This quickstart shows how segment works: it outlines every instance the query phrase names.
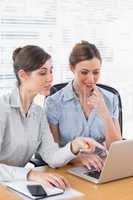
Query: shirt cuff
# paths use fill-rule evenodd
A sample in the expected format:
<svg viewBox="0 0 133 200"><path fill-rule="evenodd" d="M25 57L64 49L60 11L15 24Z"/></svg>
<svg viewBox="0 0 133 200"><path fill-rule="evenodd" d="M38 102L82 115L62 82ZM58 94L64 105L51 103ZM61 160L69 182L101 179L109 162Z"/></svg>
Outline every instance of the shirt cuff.
<svg viewBox="0 0 133 200"><path fill-rule="evenodd" d="M69 142L69 144L68 142L64 148L66 157L66 163L67 163L77 157L77 155L73 154L71 150L71 142Z"/></svg>
<svg viewBox="0 0 133 200"><path fill-rule="evenodd" d="M16 180L14 179L21 180L27 180L27 176L29 172L31 169L22 168L18 167L15 167L15 169L13 169L12 178L12 180Z"/></svg>
<svg viewBox="0 0 133 200"><path fill-rule="evenodd" d="M22 167L11 166L3 164L0 164L0 181L10 181L23 180L27 180L27 175L31 169L27 169Z"/></svg>

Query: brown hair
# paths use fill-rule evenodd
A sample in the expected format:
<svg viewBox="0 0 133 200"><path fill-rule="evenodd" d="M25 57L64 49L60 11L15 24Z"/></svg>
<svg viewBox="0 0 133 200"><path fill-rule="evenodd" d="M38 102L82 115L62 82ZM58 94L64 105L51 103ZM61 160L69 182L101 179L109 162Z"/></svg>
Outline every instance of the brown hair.
<svg viewBox="0 0 133 200"><path fill-rule="evenodd" d="M47 60L51 58L51 56L41 48L38 46L30 45L28 45L21 48L22 47L20 47L14 50L12 57L13 59L13 65L15 74L18 81L19 86L20 84L20 80L18 76L18 72L21 68L22 69L27 72L31 72L40 68Z"/></svg>
<svg viewBox="0 0 133 200"><path fill-rule="evenodd" d="M73 66L80 62L85 60L89 60L94 58L98 58L100 61L101 63L102 61L101 56L99 51L95 45L90 43L86 41L81 41L81 43L77 43L73 48L69 58L69 64Z"/></svg>

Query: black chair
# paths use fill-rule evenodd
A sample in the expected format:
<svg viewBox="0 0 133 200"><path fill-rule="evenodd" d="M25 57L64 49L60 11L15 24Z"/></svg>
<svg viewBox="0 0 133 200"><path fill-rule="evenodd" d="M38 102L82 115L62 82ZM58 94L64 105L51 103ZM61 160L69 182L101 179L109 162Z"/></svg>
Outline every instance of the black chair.
<svg viewBox="0 0 133 200"><path fill-rule="evenodd" d="M35 153L34 159L33 157L30 161L30 163L31 163L36 167L40 167L48 164L44 162L39 153Z"/></svg>
<svg viewBox="0 0 133 200"><path fill-rule="evenodd" d="M104 84L97 84L97 86L98 86L110 92L111 92L117 96L118 98L119 114L119 122L121 131L121 135L123 130L122 115L122 106L121 97L118 91L114 88ZM51 87L50 95L54 94L55 93L65 87L68 83L69 82L65 82L65 83L56 84ZM35 165L35 167L41 166L45 164L41 157L37 152L35 155L35 158L30 161Z"/></svg>

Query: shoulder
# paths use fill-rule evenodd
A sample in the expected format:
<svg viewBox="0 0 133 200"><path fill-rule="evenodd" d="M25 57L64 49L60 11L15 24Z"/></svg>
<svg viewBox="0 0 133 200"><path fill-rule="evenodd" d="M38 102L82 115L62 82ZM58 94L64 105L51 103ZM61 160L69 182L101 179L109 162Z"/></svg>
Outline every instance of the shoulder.
<svg viewBox="0 0 133 200"><path fill-rule="evenodd" d="M36 111L34 112L39 113L43 112L43 110L44 110L42 106L38 104L34 101L33 100L32 107L32 111Z"/></svg>
<svg viewBox="0 0 133 200"><path fill-rule="evenodd" d="M46 115L45 112L45 107L43 108L39 105L35 103L32 104L31 112L35 114L33 115L36 116L37 121L40 122L41 118L42 118Z"/></svg>
<svg viewBox="0 0 133 200"><path fill-rule="evenodd" d="M51 95L46 98L46 102L51 102L51 101L55 102L59 102L63 97L64 95L64 91L63 93L64 89L65 88L61 89L61 90L56 92L55 94Z"/></svg>
<svg viewBox="0 0 133 200"><path fill-rule="evenodd" d="M9 98L10 100L9 95L2 95L4 96L0 96L0 121L3 121L4 123L5 119L7 119L8 116L10 112L10 102Z"/></svg>
<svg viewBox="0 0 133 200"><path fill-rule="evenodd" d="M9 110L10 106L10 95L11 95L9 92L8 94L0 96L0 109L3 110Z"/></svg>
<svg viewBox="0 0 133 200"><path fill-rule="evenodd" d="M72 90L71 83L70 83L63 88L58 91L54 94L47 97L46 100L46 104L48 104L52 103L57 105L65 101L67 97L72 95L72 91L70 90Z"/></svg>

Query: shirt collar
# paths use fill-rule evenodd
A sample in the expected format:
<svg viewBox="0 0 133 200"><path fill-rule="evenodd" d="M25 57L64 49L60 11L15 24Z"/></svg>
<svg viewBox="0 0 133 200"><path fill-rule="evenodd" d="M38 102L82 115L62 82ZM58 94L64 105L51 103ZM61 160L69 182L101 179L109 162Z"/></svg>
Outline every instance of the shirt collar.
<svg viewBox="0 0 133 200"><path fill-rule="evenodd" d="M20 108L21 107L21 103L19 91L18 87L16 86L12 91L10 98L10 103L11 107L16 108ZM31 104L29 111L28 109L28 115L29 117L32 112L33 114L36 113L36 106L34 102Z"/></svg>
<svg viewBox="0 0 133 200"><path fill-rule="evenodd" d="M71 81L71 82L67 84L64 88L64 94L63 92L64 95L63 101L64 99L64 101L68 101L74 99L78 99L78 98L73 90L73 81ZM96 86L98 90L102 91L100 90L103 90L101 88Z"/></svg>
<svg viewBox="0 0 133 200"><path fill-rule="evenodd" d="M19 91L18 87L15 87L12 92L10 97L10 101L11 107L18 108L22 107L21 106L21 102L20 98Z"/></svg>
<svg viewBox="0 0 133 200"><path fill-rule="evenodd" d="M76 98L76 96L73 90L72 81L69 83L68 84L64 89L64 96L63 100L66 101L68 101L72 99Z"/></svg>

